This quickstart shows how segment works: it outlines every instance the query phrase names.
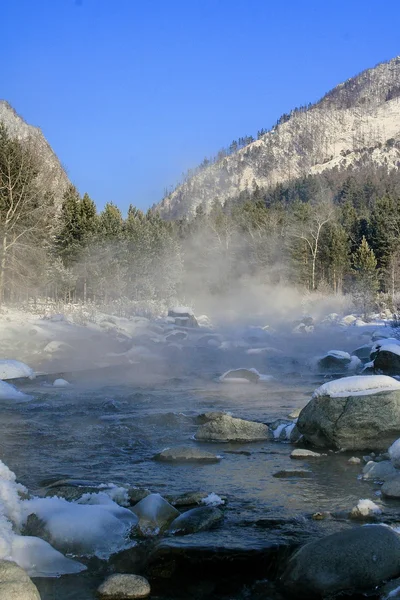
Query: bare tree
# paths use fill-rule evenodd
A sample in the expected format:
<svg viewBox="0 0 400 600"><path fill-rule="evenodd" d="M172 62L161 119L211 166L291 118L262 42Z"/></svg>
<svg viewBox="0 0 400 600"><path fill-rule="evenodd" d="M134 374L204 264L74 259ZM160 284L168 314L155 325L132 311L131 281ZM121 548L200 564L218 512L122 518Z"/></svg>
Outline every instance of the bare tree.
<svg viewBox="0 0 400 600"><path fill-rule="evenodd" d="M30 263L38 253L38 249L46 239L51 227L51 218L54 214L53 201L44 172L40 168L40 159L33 140L29 139L22 141L10 138L4 126L0 123L0 301L4 300L6 277L7 271L12 267L17 270L20 265L19 273L23 277L26 263Z"/></svg>
<svg viewBox="0 0 400 600"><path fill-rule="evenodd" d="M305 204L301 204L295 212L292 222L289 226L287 232L289 237L298 239L304 241L306 247L310 255L311 261L311 289L316 290L316 269L317 259L320 247L321 234L325 225L334 219L335 211L333 204L330 200L323 199L313 203Z"/></svg>

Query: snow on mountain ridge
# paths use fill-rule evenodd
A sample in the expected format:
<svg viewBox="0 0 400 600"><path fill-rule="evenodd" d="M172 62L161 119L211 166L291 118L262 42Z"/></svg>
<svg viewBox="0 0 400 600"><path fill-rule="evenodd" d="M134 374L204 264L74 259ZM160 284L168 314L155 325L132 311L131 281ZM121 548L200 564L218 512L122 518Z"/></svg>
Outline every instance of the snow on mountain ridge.
<svg viewBox="0 0 400 600"><path fill-rule="evenodd" d="M294 110L286 121L274 127L262 137L220 161L209 166L179 186L154 208L165 218L174 218L194 215L197 207L202 204L208 212L216 198L221 202L239 195L241 191L254 187L265 188L294 178L322 172L334 168L356 168L359 162L371 162L376 165L386 165L388 169L398 168L400 160L400 130L400 56L386 63L382 63L335 87L318 102L306 110Z"/></svg>
<svg viewBox="0 0 400 600"><path fill-rule="evenodd" d="M57 205L61 205L63 195L70 182L67 175L58 158L44 136L40 128L27 124L24 120L7 101L0 100L0 123L3 123L9 135L22 141L33 145L35 151L40 158L42 163L42 167L41 171L45 179L50 182L50 187L53 192Z"/></svg>

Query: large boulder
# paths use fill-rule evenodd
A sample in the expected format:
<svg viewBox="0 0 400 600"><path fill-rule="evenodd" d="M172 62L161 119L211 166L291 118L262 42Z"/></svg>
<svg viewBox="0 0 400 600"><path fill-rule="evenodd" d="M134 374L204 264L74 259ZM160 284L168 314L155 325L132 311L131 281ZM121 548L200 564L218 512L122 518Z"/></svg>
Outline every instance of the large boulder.
<svg viewBox="0 0 400 600"><path fill-rule="evenodd" d="M400 375L400 346L397 344L384 344L381 348L377 353L374 359L374 369L387 374L394 375Z"/></svg>
<svg viewBox="0 0 400 600"><path fill-rule="evenodd" d="M349 377L326 383L315 391L311 400L301 412L297 422L298 429L303 435L306 440L318 447L330 447L349 450L386 450L400 434L400 383L390 377L381 376L367 376Z"/></svg>
<svg viewBox="0 0 400 600"><path fill-rule="evenodd" d="M181 306L177 306L168 310L168 317L177 325L183 327L199 327L197 320L193 312L190 308Z"/></svg>
<svg viewBox="0 0 400 600"><path fill-rule="evenodd" d="M15 563L7 560L0 560L0 598L6 600L40 600L39 592L25 571Z"/></svg>
<svg viewBox="0 0 400 600"><path fill-rule="evenodd" d="M195 435L195 439L201 441L224 442L244 442L265 440L270 438L269 428L265 424L231 417L227 414L223 414L215 419L207 422L199 427Z"/></svg>
<svg viewBox="0 0 400 600"><path fill-rule="evenodd" d="M347 591L354 591L361 592L375 589L381 583L400 574L400 536L388 527L380 525L369 525L355 528L333 534L307 544L298 550L290 559L281 580L284 587L287 592L297 598L319 598Z"/></svg>

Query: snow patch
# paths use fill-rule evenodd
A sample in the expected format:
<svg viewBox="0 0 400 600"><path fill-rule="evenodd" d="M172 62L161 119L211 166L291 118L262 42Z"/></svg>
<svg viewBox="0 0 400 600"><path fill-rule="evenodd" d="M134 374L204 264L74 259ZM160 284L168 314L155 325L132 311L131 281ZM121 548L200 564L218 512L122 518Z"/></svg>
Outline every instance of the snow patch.
<svg viewBox="0 0 400 600"><path fill-rule="evenodd" d="M206 505L207 506L216 506L223 505L225 504L225 500L224 500L219 496L215 493L213 492L201 500L201 503Z"/></svg>
<svg viewBox="0 0 400 600"><path fill-rule="evenodd" d="M356 507L355 508L359 514L363 516L378 515L382 513L382 511L379 506L378 506L372 501L368 499L360 499Z"/></svg>
<svg viewBox="0 0 400 600"><path fill-rule="evenodd" d="M6 360L0 360L0 380L9 379L21 378L26 377L30 379L35 379L35 374L34 370L24 363L16 360L4 359Z"/></svg>
<svg viewBox="0 0 400 600"><path fill-rule="evenodd" d="M312 397L317 398L323 396L329 396L332 398L337 398L351 396L360 396L374 394L381 392L400 390L400 382L389 376L379 375L361 376L351 376L328 382L324 384L315 390Z"/></svg>
<svg viewBox="0 0 400 600"><path fill-rule="evenodd" d="M9 400L24 401L28 401L32 399L32 397L20 391L14 386L4 381L0 381L0 400Z"/></svg>

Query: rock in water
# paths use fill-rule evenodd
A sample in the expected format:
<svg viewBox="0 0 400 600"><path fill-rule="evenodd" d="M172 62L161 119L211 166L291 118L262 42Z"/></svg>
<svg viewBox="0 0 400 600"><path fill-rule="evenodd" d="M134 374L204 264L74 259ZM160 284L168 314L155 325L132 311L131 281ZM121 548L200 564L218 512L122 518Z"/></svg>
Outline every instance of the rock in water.
<svg viewBox="0 0 400 600"><path fill-rule="evenodd" d="M384 483L381 489L383 496L390 498L400 498L400 473L398 472L392 477L387 479Z"/></svg>
<svg viewBox="0 0 400 600"><path fill-rule="evenodd" d="M229 370L220 377L220 382L231 383L245 383L249 382L254 383L258 383L260 379L260 374L254 369L239 368L241 369Z"/></svg>
<svg viewBox="0 0 400 600"><path fill-rule="evenodd" d="M362 478L365 480L374 480L383 481L396 475L396 469L390 461L383 461L377 462L373 461L369 461L364 467L362 473Z"/></svg>
<svg viewBox="0 0 400 600"><path fill-rule="evenodd" d="M24 570L14 562L4 560L0 560L0 598L7 600L40 600L40 596L38 590Z"/></svg>
<svg viewBox="0 0 400 600"><path fill-rule="evenodd" d="M385 344L378 352L374 360L374 368L386 374L393 375L400 375L400 346L396 344Z"/></svg>
<svg viewBox="0 0 400 600"><path fill-rule="evenodd" d="M304 449L296 449L291 452L290 457L290 458L295 459L297 459L318 458L322 456L327 456L324 454L322 454L314 452L310 450Z"/></svg>
<svg viewBox="0 0 400 600"><path fill-rule="evenodd" d="M390 377L381 376L367 376L349 377L326 383L315 391L311 400L301 412L297 424L298 429L310 443L320 447L335 447L339 449L356 450L386 450L400 434L400 383Z"/></svg>
<svg viewBox="0 0 400 600"><path fill-rule="evenodd" d="M98 587L97 593L101 600L127 600L145 598L150 595L150 584L144 577L132 574L114 574L107 578L99 588Z"/></svg>
<svg viewBox="0 0 400 600"><path fill-rule="evenodd" d="M200 327L193 312L190 308L186 307L174 307L168 311L168 317L173 318L176 325L184 327Z"/></svg>
<svg viewBox="0 0 400 600"><path fill-rule="evenodd" d="M157 535L165 529L171 521L180 515L179 511L168 503L160 494L150 494L140 501L132 508L132 512L139 518L138 528L141 533L146 536Z"/></svg>
<svg viewBox="0 0 400 600"><path fill-rule="evenodd" d="M182 514L172 522L169 528L170 533L188 534L206 530L211 528L223 520L223 513L218 509L214 507L198 507L190 510Z"/></svg>
<svg viewBox="0 0 400 600"><path fill-rule="evenodd" d="M384 581L400 575L400 536L388 527L379 525L370 525L355 528L330 535L326 537L307 544L298 550L290 559L281 580L285 589L296 598L319 598L345 591L364 591L373 589Z"/></svg>
<svg viewBox="0 0 400 600"><path fill-rule="evenodd" d="M219 418L210 421L200 426L195 436L195 440L204 441L224 442L235 441L240 442L265 440L269 438L269 429L267 425L260 423L234 418L228 415L223 414Z"/></svg>
<svg viewBox="0 0 400 600"><path fill-rule="evenodd" d="M189 446L181 446L183 447L166 448L154 456L154 459L165 462L193 462L212 463L219 462L220 457L216 455L198 448Z"/></svg>
<svg viewBox="0 0 400 600"><path fill-rule="evenodd" d="M345 371L351 361L351 356L346 352L333 350L328 352L326 356L323 357L318 360L317 365L318 370L324 372L328 371L341 372Z"/></svg>

